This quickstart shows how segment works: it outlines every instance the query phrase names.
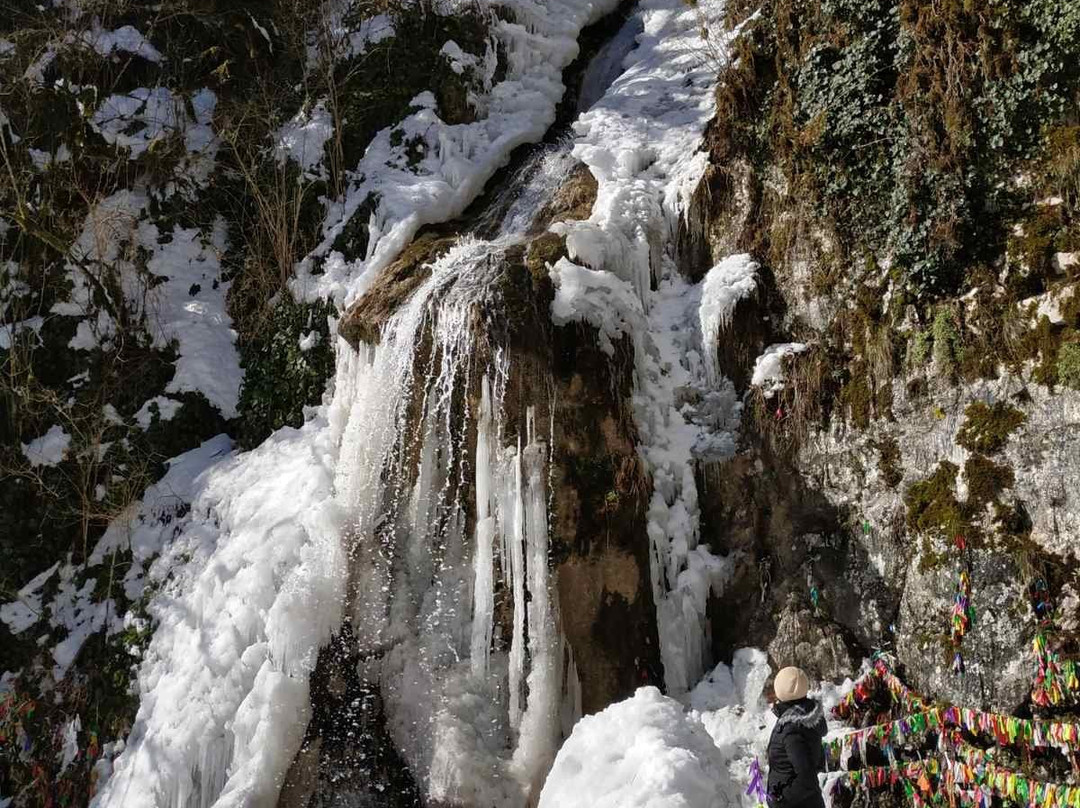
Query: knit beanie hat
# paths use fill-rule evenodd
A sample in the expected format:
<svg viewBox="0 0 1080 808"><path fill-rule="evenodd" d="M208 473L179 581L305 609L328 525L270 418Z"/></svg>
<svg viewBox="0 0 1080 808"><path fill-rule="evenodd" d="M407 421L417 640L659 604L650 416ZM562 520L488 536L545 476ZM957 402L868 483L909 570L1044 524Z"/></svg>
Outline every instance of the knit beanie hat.
<svg viewBox="0 0 1080 808"><path fill-rule="evenodd" d="M798 667L785 667L777 673L774 682L774 692L779 700L785 702L796 701L806 697L809 689L809 682L807 674Z"/></svg>

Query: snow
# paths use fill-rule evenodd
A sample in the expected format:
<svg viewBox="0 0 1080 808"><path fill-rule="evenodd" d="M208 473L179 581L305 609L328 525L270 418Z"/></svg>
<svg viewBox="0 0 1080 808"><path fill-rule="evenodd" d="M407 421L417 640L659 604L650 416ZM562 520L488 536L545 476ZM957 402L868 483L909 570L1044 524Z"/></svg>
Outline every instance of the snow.
<svg viewBox="0 0 1080 808"><path fill-rule="evenodd" d="M197 91L189 98L191 114L183 96L177 95L167 88L159 86L154 88L140 87L129 92L107 96L90 118L90 126L110 144L129 150L130 158L138 158L157 142L170 137L183 137L186 154L178 163L174 171L175 182L166 186L162 192L167 196L180 187L185 189L204 187L209 180L220 144L211 125L217 102L216 94L206 88Z"/></svg>
<svg viewBox="0 0 1080 808"><path fill-rule="evenodd" d="M317 346L321 341L321 336L320 332L313 330L302 335L299 339L298 346L301 352L306 352Z"/></svg>
<svg viewBox="0 0 1080 808"><path fill-rule="evenodd" d="M70 446L72 438L60 425L53 425L45 434L33 440L28 444L22 444L22 452L32 467L55 466L63 460Z"/></svg>
<svg viewBox="0 0 1080 808"><path fill-rule="evenodd" d="M7 323L0 324L0 350L10 350L15 338L24 331L32 331L35 335L39 335L44 322L43 318L39 316L35 316L19 322Z"/></svg>
<svg viewBox="0 0 1080 808"><path fill-rule="evenodd" d="M688 808L752 808L757 802L745 793L752 761L766 762L768 739L776 719L762 695L771 673L764 651L746 647L735 652L731 666L720 663L679 701L662 696L655 687L640 688L632 697L580 720L560 751L539 799L539 808L675 808L682 805ZM820 700L827 714L853 684L850 680L840 686L826 685L810 695ZM840 724L830 720L830 730L835 732Z"/></svg>
<svg viewBox="0 0 1080 808"><path fill-rule="evenodd" d="M74 350L81 350L88 351L108 346L117 332L116 325L106 310L102 309L93 317L82 320L77 324L76 333L68 343L68 347Z"/></svg>
<svg viewBox="0 0 1080 808"><path fill-rule="evenodd" d="M415 110L395 127L387 127L375 136L357 167L348 173L348 187L343 198L329 202L322 242L299 265L291 287L298 299L311 301L330 298L347 307L369 287L378 271L390 264L422 226L458 216L480 193L488 179L509 160L511 152L520 145L539 141L555 119L555 108L564 93L561 72L578 54L577 36L581 29L618 5L616 0L554 0L541 4L528 0L512 0L503 6L516 21L494 20L492 33L505 47L509 67L506 79L472 100L481 118L473 123L450 125L440 119L434 109L427 105ZM352 261L331 248L340 233L369 197L378 200L370 218L367 256ZM408 160L409 143L422 143L423 156L418 163Z"/></svg>
<svg viewBox="0 0 1080 808"><path fill-rule="evenodd" d="M722 756L700 720L687 716L679 702L664 696L654 687L640 688L630 699L611 705L601 712L581 719L560 750L540 797L539 808L727 808L729 802L719 787L728 779Z"/></svg>
<svg viewBox="0 0 1080 808"><path fill-rule="evenodd" d="M637 37L643 32L643 22L640 15L634 14L629 17L614 37L604 44L596 55L590 62L582 76L577 108L578 113L587 111L603 96L607 89L623 70L623 63L627 56L637 45Z"/></svg>
<svg viewBox="0 0 1080 808"><path fill-rule="evenodd" d="M50 580L60 566L58 561L53 566L38 575L17 592L17 600L0 605L0 621L6 624L12 634L19 634L36 623L43 616L41 588Z"/></svg>
<svg viewBox="0 0 1080 808"><path fill-rule="evenodd" d="M54 153L31 148L28 152L35 167L38 171L43 171L57 164L68 162L72 156L70 150L66 144L61 144Z"/></svg>
<svg viewBox="0 0 1080 808"><path fill-rule="evenodd" d="M704 279L699 315L706 369L713 383L718 382L717 347L721 334L729 329L736 306L740 301L754 294L757 289L757 272L759 265L747 254L739 254L727 258L711 269Z"/></svg>
<svg viewBox="0 0 1080 808"><path fill-rule="evenodd" d="M151 290L151 310L155 316L151 331L156 346L165 347L176 341L178 354L175 375L166 387L166 392L200 392L228 419L238 415L239 390L243 375L236 343L237 336L226 308L226 298L230 283L222 279L221 257L227 249L226 223L219 215L208 240L198 229L175 226L167 243L161 244L157 226L144 222L139 229L139 240L145 245L152 245L156 252L146 265L150 273L165 279Z"/></svg>
<svg viewBox="0 0 1080 808"><path fill-rule="evenodd" d="M154 142L181 129L182 102L166 87L147 88L142 87L125 94L108 95L90 119L90 126L110 144L129 149L132 160L140 157ZM135 133L128 134L133 128Z"/></svg>
<svg viewBox="0 0 1080 808"><path fill-rule="evenodd" d="M142 34L131 25L126 25L113 31L105 30L95 21L92 29L77 35L69 35L68 40L77 42L96 51L99 55L107 57L117 53L127 53L138 56L154 63L160 63L162 59L160 52L150 44Z"/></svg>
<svg viewBox="0 0 1080 808"><path fill-rule="evenodd" d="M162 422L172 420L184 404L179 401L163 396L157 396L145 402L135 415L135 420L142 429L147 430L151 425L154 418L154 408L156 407L158 417Z"/></svg>
<svg viewBox="0 0 1080 808"><path fill-rule="evenodd" d="M5 59L14 55L16 51L16 47L14 43L5 38L0 38L0 59Z"/></svg>
<svg viewBox="0 0 1080 808"><path fill-rule="evenodd" d="M601 349L610 356L614 355L614 342L626 334L635 335L644 330L644 316L638 296L623 280L609 271L588 269L565 258L561 258L551 269L551 276L556 286L556 296L551 306L552 321L559 326L575 321L586 322L598 328Z"/></svg>
<svg viewBox="0 0 1080 808"><path fill-rule="evenodd" d="M66 636L52 650L54 665L52 673L55 681L63 679L82 647L90 636L104 628L110 616L115 617L115 604L111 598L98 603L93 597L97 581L89 577L77 584L77 573L81 570L69 562L60 568L58 591L48 606L50 627L66 632Z"/></svg>
<svg viewBox="0 0 1080 808"><path fill-rule="evenodd" d="M326 172L318 166L323 162L325 143L333 136L334 128L333 117L327 109L324 101L320 101L309 111L301 111L281 128L276 138L276 152L279 160L289 159L300 165L304 172L310 176L322 177Z"/></svg>
<svg viewBox="0 0 1080 808"><path fill-rule="evenodd" d="M450 66L453 72L459 75L463 74L466 69L477 69L482 61L477 57L464 51L455 41L449 40L442 47L440 54L446 57L450 63Z"/></svg>
<svg viewBox="0 0 1080 808"><path fill-rule="evenodd" d="M395 35L393 23L389 15L381 14L362 20L355 29L348 21L350 9L348 2L327 2L323 9L319 32L310 38L307 50L307 70L314 70L320 59L320 44L324 47L331 62L338 62L353 59L363 55L369 47Z"/></svg>
<svg viewBox="0 0 1080 808"><path fill-rule="evenodd" d="M761 388L766 398L770 398L782 388L785 380L784 365L785 360L794 355L803 352L807 349L807 345L800 343L782 343L769 346L756 360L751 382L752 386Z"/></svg>
<svg viewBox="0 0 1080 808"><path fill-rule="evenodd" d="M60 771L61 775L77 757L79 752L78 741L78 735L82 728L80 716L77 715L66 724L62 732L61 766Z"/></svg>
<svg viewBox="0 0 1080 808"><path fill-rule="evenodd" d="M129 310L146 312L148 330L155 348L177 348L176 373L165 389L170 393L190 391L202 393L227 418L236 417L242 373L232 321L226 310L226 298L230 284L222 278L221 258L228 247L226 221L218 216L210 232L176 226L162 233L156 224L144 217L151 204L147 195L123 189L98 203L89 213L79 238L72 247L67 272L73 288L69 298L53 305L52 312L69 316L83 315L69 348L90 350L107 345L116 332L116 325L103 308L94 310L90 283L85 275L97 265L109 265L117 271ZM146 271L162 280L149 288L145 277L126 257L132 250L121 251L126 244L149 252Z"/></svg>
<svg viewBox="0 0 1080 808"><path fill-rule="evenodd" d="M134 26L126 25L114 30L104 29L96 18L89 29L79 32L70 32L61 39L50 42L40 57L30 64L23 77L38 87L45 85L45 73L55 60L60 49L76 46L92 50L105 58L114 57L118 54L127 53L144 59L153 63L161 63L163 56ZM0 46L0 56L4 53Z"/></svg>

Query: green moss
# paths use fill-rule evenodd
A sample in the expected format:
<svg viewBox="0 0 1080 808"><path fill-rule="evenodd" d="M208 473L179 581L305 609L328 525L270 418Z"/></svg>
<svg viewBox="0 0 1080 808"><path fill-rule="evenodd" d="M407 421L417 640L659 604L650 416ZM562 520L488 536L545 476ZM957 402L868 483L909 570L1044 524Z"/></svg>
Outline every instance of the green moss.
<svg viewBox="0 0 1080 808"><path fill-rule="evenodd" d="M1050 322L1049 318L1044 315L1039 318L1036 327L1027 333L1022 342L1023 353L1036 362L1032 376L1036 382L1051 387L1058 383L1057 366L1057 359L1062 339L1063 328Z"/></svg>
<svg viewBox="0 0 1080 808"><path fill-rule="evenodd" d="M1033 523L1027 510L1022 502L1018 501L1010 504L994 503L994 523L1003 538L1007 539L1011 538L1024 540L1029 538L1033 527Z"/></svg>
<svg viewBox="0 0 1080 808"><path fill-rule="evenodd" d="M912 369L918 371L923 367L930 356L932 342L930 337L925 329L917 329L911 337L908 343L908 361Z"/></svg>
<svg viewBox="0 0 1080 808"><path fill-rule="evenodd" d="M980 454L975 454L966 461L964 469L968 492L967 503L971 512L981 513L987 504L998 502L1004 489L1012 488L1015 481L1014 473L1008 466L1000 465Z"/></svg>
<svg viewBox="0 0 1080 808"><path fill-rule="evenodd" d="M566 237L551 232L547 232L530 242L525 259L526 266L535 283L540 284L549 276L548 266L567 256Z"/></svg>
<svg viewBox="0 0 1080 808"><path fill-rule="evenodd" d="M1056 366L1057 380L1063 385L1072 389L1080 390L1080 343L1071 342L1061 346L1058 355Z"/></svg>
<svg viewBox="0 0 1080 808"><path fill-rule="evenodd" d="M955 494L955 485L959 470L957 466L947 461L942 461L930 477L910 486L905 496L905 501L907 508L907 524L914 530L921 533L941 532L949 536L964 532L969 525Z"/></svg>
<svg viewBox="0 0 1080 808"><path fill-rule="evenodd" d="M841 400L853 425L860 429L867 429L870 424L874 397L866 364L862 362L855 362L851 368L851 378L841 391Z"/></svg>
<svg viewBox="0 0 1080 808"><path fill-rule="evenodd" d="M970 404L965 411L965 421L958 433L957 443L970 451L988 454L992 454L1004 447L1011 433L1024 423L1026 417L1023 412L1004 402L996 402L991 406L980 401Z"/></svg>
<svg viewBox="0 0 1080 808"><path fill-rule="evenodd" d="M936 308L932 326L933 346L933 357L936 369L938 373L948 378L955 377L961 357L962 347L956 314L950 306L943 305Z"/></svg>
<svg viewBox="0 0 1080 808"><path fill-rule="evenodd" d="M1017 232L1010 237L1008 244L1008 253L1010 261L1010 274L1007 280L1009 290L1018 299L1041 293L1045 289L1044 280L1053 270L1051 264L1057 238L1063 224L1059 206L1035 206L1018 224Z"/></svg>
<svg viewBox="0 0 1080 808"><path fill-rule="evenodd" d="M903 476L901 466L901 453L899 445L896 439L892 437L885 437L873 444L879 453L878 466L883 480L888 487L894 488L902 482Z"/></svg>

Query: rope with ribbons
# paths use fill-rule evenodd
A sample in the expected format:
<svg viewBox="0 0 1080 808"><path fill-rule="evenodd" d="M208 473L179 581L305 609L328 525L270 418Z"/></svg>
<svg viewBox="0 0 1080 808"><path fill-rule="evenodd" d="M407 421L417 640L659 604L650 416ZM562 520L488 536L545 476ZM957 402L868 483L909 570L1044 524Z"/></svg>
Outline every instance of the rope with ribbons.
<svg viewBox="0 0 1080 808"><path fill-rule="evenodd" d="M971 602L971 586L969 568L965 555L967 546L964 536L959 534L955 538L955 543L960 559L961 567L950 622L950 636L954 654L952 672L956 675L962 675L966 672L962 649L963 639L974 621L975 612Z"/></svg>
<svg viewBox="0 0 1080 808"><path fill-rule="evenodd" d="M860 709L869 703L879 691L882 686L887 690L894 704L899 706L907 713L921 712L931 707L931 702L913 691L896 676L882 656L876 655L873 660L870 670L855 683L852 689L832 710L833 716L841 720L848 720Z"/></svg>
<svg viewBox="0 0 1080 808"><path fill-rule="evenodd" d="M1080 786L1046 782L1034 779L988 760L973 764L961 759L942 756L890 766L872 767L846 773L833 781L833 795L843 789L873 790L900 785L915 805L953 803L980 808L989 808L992 795L1031 808L1080 808Z"/></svg>
<svg viewBox="0 0 1080 808"><path fill-rule="evenodd" d="M854 753L865 759L867 747L874 746L890 757L897 748L914 740L922 740L929 732L940 732L947 729L958 729L993 738L994 742L1002 746L1016 746L1039 749L1057 749L1068 754L1080 751L1080 723L1019 718L1012 716L952 706L938 707L889 722L857 730L823 743L830 766L837 765L842 768Z"/></svg>
<svg viewBox="0 0 1080 808"><path fill-rule="evenodd" d="M1032 604L1038 624L1033 643L1033 652L1037 666L1031 694L1033 704L1044 709L1080 699L1080 673L1077 662L1073 660L1062 660L1057 652L1050 646L1049 636L1054 630L1054 612L1045 579L1041 577L1035 579L1030 588Z"/></svg>

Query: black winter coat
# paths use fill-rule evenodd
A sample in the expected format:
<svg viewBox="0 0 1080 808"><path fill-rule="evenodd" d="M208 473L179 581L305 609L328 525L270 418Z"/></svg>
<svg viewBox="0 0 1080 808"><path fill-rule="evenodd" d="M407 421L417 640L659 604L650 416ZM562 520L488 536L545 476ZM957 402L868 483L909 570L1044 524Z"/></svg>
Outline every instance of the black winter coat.
<svg viewBox="0 0 1080 808"><path fill-rule="evenodd" d="M818 773L824 770L825 761L822 740L827 730L821 703L810 699L803 699L795 702L777 702L773 709L778 718L768 743L768 790L773 808L823 808L824 802L818 783Z"/></svg>

